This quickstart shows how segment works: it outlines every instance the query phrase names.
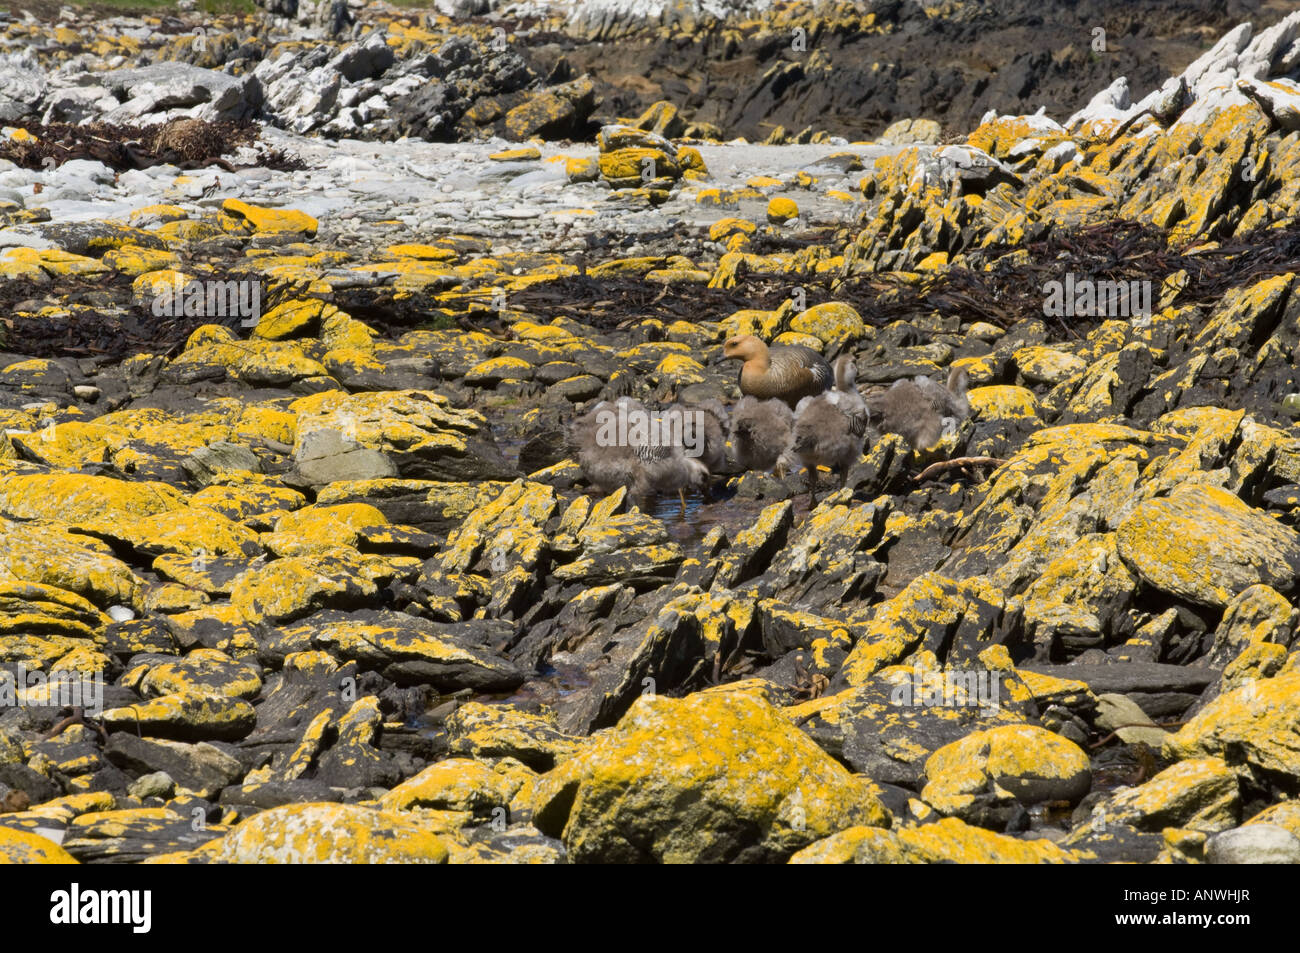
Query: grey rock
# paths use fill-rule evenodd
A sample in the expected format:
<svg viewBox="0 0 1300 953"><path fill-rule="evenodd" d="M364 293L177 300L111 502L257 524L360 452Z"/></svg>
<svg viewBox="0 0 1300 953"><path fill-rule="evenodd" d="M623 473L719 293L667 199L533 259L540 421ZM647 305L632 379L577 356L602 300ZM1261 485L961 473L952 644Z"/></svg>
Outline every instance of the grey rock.
<svg viewBox="0 0 1300 953"><path fill-rule="evenodd" d="M1056 665L1028 662L1021 666L1028 670L1060 678L1084 681L1094 693L1115 693L1179 691L1199 691L1218 679L1218 671L1151 662L1135 662L1094 665Z"/></svg>
<svg viewBox="0 0 1300 953"><path fill-rule="evenodd" d="M205 486L213 482L221 471L239 471L260 473L263 469L260 459L249 447L225 441L215 441L207 446L195 450L182 464L198 483Z"/></svg>
<svg viewBox="0 0 1300 953"><path fill-rule="evenodd" d="M1156 750L1160 749L1167 732L1154 724L1139 705L1125 695L1112 693L1098 695L1097 713L1093 723L1098 730L1107 732L1114 731L1121 740L1128 744L1143 743Z"/></svg>
<svg viewBox="0 0 1300 953"><path fill-rule="evenodd" d="M1300 864L1300 839L1286 829L1274 824L1249 824L1238 828L1222 832L1211 837L1207 843L1207 859L1210 864Z"/></svg>
<svg viewBox="0 0 1300 953"><path fill-rule="evenodd" d="M351 82L378 77L386 71L394 62L395 56L391 48L387 45L383 32L376 30L367 35L362 41L345 46L327 65L338 72L346 79Z"/></svg>
<svg viewBox="0 0 1300 953"><path fill-rule="evenodd" d="M336 430L323 429L310 432L303 438L294 458L298 472L304 482L317 486L342 481L378 479L395 477L398 473L397 467L384 452L361 446Z"/></svg>
<svg viewBox="0 0 1300 953"><path fill-rule="evenodd" d="M239 761L212 745L204 743L191 744L157 739L142 739L129 732L121 731L111 734L104 754L112 763L125 770L147 772L165 772L178 786L204 798L214 797L227 785L239 780L245 771Z"/></svg>
<svg viewBox="0 0 1300 953"><path fill-rule="evenodd" d="M38 65L33 55L8 55L0 55L0 122L10 122L29 117L34 113L37 105L46 91L48 82L46 71Z"/></svg>
<svg viewBox="0 0 1300 953"><path fill-rule="evenodd" d="M108 122L128 122L176 108L190 109L193 117L211 121L244 119L254 114L261 105L262 91L255 75L236 76L179 62L161 62L138 68L112 71L99 77L100 83L125 102L102 117Z"/></svg>
<svg viewBox="0 0 1300 953"><path fill-rule="evenodd" d="M128 787L128 795L143 800L150 797L169 798L175 790L175 782L165 771L158 771L144 775L139 778Z"/></svg>

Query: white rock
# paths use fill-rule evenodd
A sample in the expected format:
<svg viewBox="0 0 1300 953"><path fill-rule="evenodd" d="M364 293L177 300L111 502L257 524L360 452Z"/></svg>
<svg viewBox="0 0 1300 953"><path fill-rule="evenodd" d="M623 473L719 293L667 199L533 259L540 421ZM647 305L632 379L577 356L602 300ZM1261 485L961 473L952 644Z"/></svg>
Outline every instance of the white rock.
<svg viewBox="0 0 1300 953"><path fill-rule="evenodd" d="M1300 840L1288 830L1277 825L1262 823L1250 824L1214 835L1207 841L1207 861L1212 864L1300 864Z"/></svg>

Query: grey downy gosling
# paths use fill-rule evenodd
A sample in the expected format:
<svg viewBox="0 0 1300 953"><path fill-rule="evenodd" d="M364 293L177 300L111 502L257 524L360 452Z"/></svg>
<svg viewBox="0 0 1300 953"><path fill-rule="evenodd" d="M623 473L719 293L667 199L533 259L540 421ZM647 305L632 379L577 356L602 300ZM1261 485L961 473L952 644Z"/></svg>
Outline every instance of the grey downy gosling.
<svg viewBox="0 0 1300 953"><path fill-rule="evenodd" d="M575 420L570 429L570 443L577 451L578 463L586 480L607 495L620 487L634 488L641 474L642 464L635 447L625 440L601 440L601 431L607 424L602 414L620 414L620 407L627 420L635 415L648 413L643 404L632 397L620 397L616 402L601 401L591 411Z"/></svg>
<svg viewBox="0 0 1300 953"><path fill-rule="evenodd" d="M712 416L705 410L691 416L691 428L686 428L684 414L689 412L678 404L661 411L649 411L642 402L630 397L620 397L616 402L601 401L589 412L572 423L569 442L577 449L579 465L586 479L603 493L610 493L624 486L640 504L647 506L657 493L677 492L685 514L685 488L706 486L711 473L699 458L707 446L707 421ZM705 421L701 426L694 426L701 418Z"/></svg>
<svg viewBox="0 0 1300 953"><path fill-rule="evenodd" d="M958 424L971 414L966 393L969 378L963 369L954 368L950 374L947 388L926 377L896 381L889 389L866 399L875 427L883 433L897 433L915 450L931 448L946 433L955 432Z"/></svg>
<svg viewBox="0 0 1300 953"><path fill-rule="evenodd" d="M843 355L834 364L835 388L823 394L801 400L795 411L795 424L791 452L807 471L810 502L815 506L818 466L825 466L839 474L841 487L845 484L849 469L861 456L870 415L866 402L856 390L856 368L851 356Z"/></svg>
<svg viewBox="0 0 1300 953"><path fill-rule="evenodd" d="M707 447L707 427L688 429L684 423L686 415L698 414L707 419L712 418L708 412L690 409L674 403L664 410L650 413L652 423L646 440L636 442L634 449L641 465L633 490L634 495L648 503L656 494L677 492L680 504L680 514L684 519L686 512L685 488L695 488L707 493L711 474L701 457Z"/></svg>
<svg viewBox="0 0 1300 953"><path fill-rule="evenodd" d="M697 418L697 430L702 428L703 440L702 451L698 458L713 475L727 470L726 455L726 436L729 423L729 415L721 401L716 399L709 400L681 405L688 412L699 412L701 416Z"/></svg>
<svg viewBox="0 0 1300 953"><path fill-rule="evenodd" d="M793 442L794 426L794 413L783 401L774 398L766 400L744 395L731 411L730 438L737 464L743 470L769 471L776 467Z"/></svg>

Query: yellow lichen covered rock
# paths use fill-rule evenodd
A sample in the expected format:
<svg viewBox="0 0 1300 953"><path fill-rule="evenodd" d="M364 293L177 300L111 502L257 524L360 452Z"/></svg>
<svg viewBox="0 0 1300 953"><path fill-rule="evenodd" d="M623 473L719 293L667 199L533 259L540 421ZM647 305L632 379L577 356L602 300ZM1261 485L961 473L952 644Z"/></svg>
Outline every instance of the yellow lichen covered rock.
<svg viewBox="0 0 1300 953"><path fill-rule="evenodd" d="M927 573L912 580L901 593L874 608L872 616L841 669L841 675L851 687L862 685L876 672L903 659L930 636L953 630L965 615L979 613L979 604L1000 606L1002 598L996 587L977 579L956 583L936 573Z"/></svg>
<svg viewBox="0 0 1300 953"><path fill-rule="evenodd" d="M1158 831L1169 826L1206 831L1224 830L1237 826L1240 803L1237 777L1227 764L1216 758L1202 758L1180 762L1171 766L1141 785L1123 790L1095 811L1104 814L1105 821L1131 825L1143 830Z"/></svg>
<svg viewBox="0 0 1300 953"><path fill-rule="evenodd" d="M934 823L896 831L857 827L844 831L808 847L794 855L789 862L801 864L885 864L904 863L919 864L942 863L973 864L1008 863L1014 864L1071 863L1091 859L1091 855L1068 851L1044 839L1021 839L968 825L956 818L945 818Z"/></svg>
<svg viewBox="0 0 1300 953"><path fill-rule="evenodd" d="M0 826L0 864L78 864L77 860L60 846L51 840L33 833Z"/></svg>
<svg viewBox="0 0 1300 953"><path fill-rule="evenodd" d="M239 698L251 699L258 695L263 685L259 668L249 663L237 661L219 650L201 647L192 650L184 659L137 665L122 676L122 684L136 689L147 697L165 695L182 692L211 692Z"/></svg>
<svg viewBox="0 0 1300 953"><path fill-rule="evenodd" d="M271 561L263 567L246 572L236 580L231 592L231 605L249 621L286 621L323 607L357 601L376 592L375 582L366 575L363 561L354 549L336 547L307 555L292 556Z"/></svg>
<svg viewBox="0 0 1300 953"><path fill-rule="evenodd" d="M1074 743L1054 733L1032 725L1012 725L977 731L937 751L926 761L925 770L928 781L920 796L939 812L978 822L1010 808L1015 801L1026 804L1060 800L1075 803L1088 791L1092 779L1088 755Z"/></svg>
<svg viewBox="0 0 1300 953"><path fill-rule="evenodd" d="M512 757L538 770L547 770L579 749L581 740L561 733L556 724L554 714L546 711L535 713L505 705L491 705L469 702L456 710L446 721L450 750L454 753L480 758Z"/></svg>
<svg viewBox="0 0 1300 953"><path fill-rule="evenodd" d="M1214 699L1175 734L1164 741L1163 756L1173 759L1204 758L1223 758L1239 770L1253 769L1293 779L1300 776L1300 729L1295 716L1297 699L1300 695L1300 671L1282 671L1272 678L1252 679Z"/></svg>
<svg viewBox="0 0 1300 953"><path fill-rule="evenodd" d="M229 831L212 854L212 860L222 863L270 863L275 864L338 863L361 864L384 863L446 863L450 847L439 824L428 822L419 812L400 812L353 805L310 803L277 807L253 816Z"/></svg>
<svg viewBox="0 0 1300 953"><path fill-rule="evenodd" d="M850 774L768 704L750 693L701 693L682 699L647 696L639 698L615 728L591 738L577 755L554 769L538 783L535 823L543 832L562 837L573 861L617 862L624 861L709 862L784 858L819 838L851 826L889 824L888 815L862 779Z"/></svg>
<svg viewBox="0 0 1300 953"><path fill-rule="evenodd" d="M766 214L769 222L780 225L795 219L799 217L799 208L793 200L786 197L777 196L771 199L768 204Z"/></svg>
<svg viewBox="0 0 1300 953"><path fill-rule="evenodd" d="M451 758L433 764L384 795L380 802L385 809L403 811L415 808L462 811L479 816L490 816L496 808L506 808L521 785L521 781L509 772L497 771L483 762L462 758Z"/></svg>
<svg viewBox="0 0 1300 953"><path fill-rule="evenodd" d="M0 519L0 552L4 553L4 569L18 579L65 589L103 605L130 604L135 601L143 582L125 563L113 556L106 545L84 535L69 533L50 525L39 526Z"/></svg>
<svg viewBox="0 0 1300 953"><path fill-rule="evenodd" d="M75 528L112 530L116 526L136 519L181 509L185 506L182 494L169 485L153 482L134 482L93 475L53 473L0 476L0 514L23 520L44 519Z"/></svg>
<svg viewBox="0 0 1300 953"><path fill-rule="evenodd" d="M1264 513L1250 507L1233 494L1218 487L1184 483L1166 497L1144 501L1117 527L1119 555L1152 587L1201 604L1223 607L1248 587L1263 583L1285 591L1293 589L1300 574L1300 536Z"/></svg>
<svg viewBox="0 0 1300 953"><path fill-rule="evenodd" d="M125 730L181 740L236 740L248 734L256 724L256 714L251 703L227 695L213 692L188 690L158 697L127 707L105 710L102 721L110 731Z"/></svg>
<svg viewBox="0 0 1300 953"><path fill-rule="evenodd" d="M992 385L972 389L966 393L973 412L977 413L982 420L1037 420L1040 415L1039 403L1034 393L1026 388L1012 385Z"/></svg>
<svg viewBox="0 0 1300 953"><path fill-rule="evenodd" d="M239 231L244 228L259 233L279 233L300 234L310 237L315 235L318 225L317 220L303 212L291 209L278 209L255 206L237 199L226 199L221 207L224 214L222 226L230 231Z"/></svg>
<svg viewBox="0 0 1300 953"><path fill-rule="evenodd" d="M790 330L813 336L821 343L826 344L836 341L854 341L864 335L866 327L857 311L850 305L839 302L826 302L809 308L790 319Z"/></svg>

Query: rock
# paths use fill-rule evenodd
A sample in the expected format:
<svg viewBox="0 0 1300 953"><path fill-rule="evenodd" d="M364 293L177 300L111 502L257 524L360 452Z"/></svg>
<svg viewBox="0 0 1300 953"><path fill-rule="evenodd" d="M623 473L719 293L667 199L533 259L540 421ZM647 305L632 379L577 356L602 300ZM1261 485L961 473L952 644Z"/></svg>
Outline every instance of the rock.
<svg viewBox="0 0 1300 953"><path fill-rule="evenodd" d="M46 93L48 82L45 70L41 68L33 56L15 56L9 53L0 64L3 81L0 88L0 122L10 123L27 118Z"/></svg>
<svg viewBox="0 0 1300 953"><path fill-rule="evenodd" d="M428 683L450 693L467 687L484 692L516 688L523 680L523 674L508 661L494 655L483 643L503 637L510 627L478 620L459 623L437 623L398 612L368 610L356 613L323 611L296 625L283 629L281 644L298 650L321 648L342 659L355 659L359 664L379 669L386 677L401 684Z"/></svg>
<svg viewBox="0 0 1300 953"><path fill-rule="evenodd" d="M166 655L138 655L132 658L128 670L121 678L122 685L135 689L147 698L187 691L212 693L248 699L256 697L262 689L261 671L257 666L231 658L223 652L215 649L199 647L192 649L182 660Z"/></svg>
<svg viewBox="0 0 1300 953"><path fill-rule="evenodd" d="M512 799L522 785L521 780L507 771L497 771L485 764L471 759L451 758L430 766L419 774L397 786L382 798L380 803L385 809L406 811L415 808L468 812L482 819L489 819L499 810L507 809Z"/></svg>
<svg viewBox="0 0 1300 953"><path fill-rule="evenodd" d="M387 455L380 451L364 447L335 430L320 429L311 431L303 438L294 451L294 460L299 475L306 484L318 486L344 481L394 478L398 475L397 467Z"/></svg>
<svg viewBox="0 0 1300 953"><path fill-rule="evenodd" d="M79 814L70 821L62 847L82 863L138 863L151 856L197 849L206 843L222 836L227 829L219 824L196 824L193 813L180 814L168 807L97 810ZM202 818L207 814L202 808L196 808Z"/></svg>
<svg viewBox="0 0 1300 953"><path fill-rule="evenodd" d="M1297 728L1291 715L1294 693L1300 690L1300 672L1290 671L1268 678L1253 680L1222 694L1212 701L1176 733L1165 740L1162 751L1168 758L1226 758L1242 772L1257 772L1266 778L1274 776L1289 786L1300 774L1300 744L1297 740Z"/></svg>
<svg viewBox="0 0 1300 953"><path fill-rule="evenodd" d="M967 736L997 726L1023 724L1025 707L1013 702L1012 681L1003 674L968 670L946 673L899 666L879 672L862 686L824 699L813 699L790 712L801 721L801 728L829 754L878 782L919 789L924 783L924 762L935 752ZM816 645L814 659L827 649Z"/></svg>
<svg viewBox="0 0 1300 953"><path fill-rule="evenodd" d="M985 825L995 817L1009 818L1014 802L1026 805L1047 801L1078 802L1088 790L1093 782L1088 756L1076 744L1041 728L1027 725L1001 727L973 733L935 752L924 764L928 781L920 796L939 812Z"/></svg>
<svg viewBox="0 0 1300 953"><path fill-rule="evenodd" d="M214 800L224 787L238 781L245 771L238 761L210 744L187 744L162 740L145 740L125 731L112 734L104 751L105 756L118 767L146 775L156 773L165 775L168 783L186 789L199 798ZM145 781L142 776L137 783Z"/></svg>
<svg viewBox="0 0 1300 953"><path fill-rule="evenodd" d="M800 850L789 861L793 864L839 864L948 863L971 864L1007 863L1073 863L1085 858L1079 854L1063 849L1047 840L1024 840L970 826L955 818L945 818L931 824L897 831L868 827L856 827L845 830Z"/></svg>
<svg viewBox="0 0 1300 953"><path fill-rule="evenodd" d="M1026 670L1054 677L1082 681L1096 694L1109 693L1125 694L1182 691L1199 692L1216 679L1214 673L1203 669L1171 664L1146 662L1123 662L1108 664L1090 664L1050 665L1027 661L1023 666Z"/></svg>
<svg viewBox="0 0 1300 953"><path fill-rule="evenodd" d="M507 757L514 758L539 771L549 770L559 761L572 755L579 748L580 740L561 732L556 725L554 715L537 714L502 705L487 705L471 702L458 708L447 720L446 724L451 752L481 759Z"/></svg>
<svg viewBox="0 0 1300 953"><path fill-rule="evenodd" d="M1269 824L1253 824L1221 832L1208 839L1206 847L1207 861L1212 864L1300 864L1300 839L1284 828Z"/></svg>
<svg viewBox="0 0 1300 953"><path fill-rule="evenodd" d="M1144 744L1158 751L1167 735L1166 729L1156 726L1141 708L1125 694L1104 693L1097 696L1098 705L1094 725L1099 731L1112 732L1122 741L1128 744Z"/></svg>
<svg viewBox="0 0 1300 953"><path fill-rule="evenodd" d="M97 77L98 84L122 100L122 104L103 115L105 122L126 123L170 118L171 111L184 107L191 117L209 121L246 119L254 115L261 105L261 85L251 76L236 77L226 73L177 62L160 62L137 68L104 72Z"/></svg>
<svg viewBox="0 0 1300 953"><path fill-rule="evenodd" d="M775 197L768 202L766 215L769 222L776 225L783 225L799 217L799 211L797 204L792 200L786 197Z"/></svg>
<svg viewBox="0 0 1300 953"><path fill-rule="evenodd" d="M326 65L339 72L349 83L380 76L394 63L395 57L392 50L385 41L385 37L382 31L376 30L371 32L360 41L346 45Z"/></svg>
<svg viewBox="0 0 1300 953"><path fill-rule="evenodd" d="M544 90L534 95L526 102L510 110L505 116L505 131L510 138L520 142L535 137L550 139L576 138L586 123L594 106L595 88L591 78L584 76L570 82Z"/></svg>
<svg viewBox="0 0 1300 953"><path fill-rule="evenodd" d="M291 780L277 780L226 786L219 799L222 805L238 809L250 809L260 811L295 803L338 801L342 799L341 793L333 790L323 783L312 779L299 778Z"/></svg>
<svg viewBox="0 0 1300 953"><path fill-rule="evenodd" d="M171 798L175 789L175 782L166 772L159 771L143 775L131 784L128 789L128 795L141 800L145 800L152 797L167 799Z"/></svg>
<svg viewBox="0 0 1300 953"><path fill-rule="evenodd" d="M234 827L212 854L212 860L222 863L444 863L448 860L449 844L436 825L430 824L417 812L398 812L353 805L308 803L274 808L258 814Z"/></svg>
<svg viewBox="0 0 1300 953"><path fill-rule="evenodd" d="M950 646L977 640L990 641L989 636L996 631L1001 615L1002 594L979 578L956 583L935 573L926 573L915 578L894 598L876 606L832 684L863 685L875 673L887 666L898 663L920 647L942 656L947 654Z"/></svg>
<svg viewBox="0 0 1300 953"><path fill-rule="evenodd" d="M1300 569L1300 537L1268 516L1244 504L1237 496L1216 487L1194 484L1177 487L1168 497L1149 500L1139 505L1117 528L1120 556L1152 587L1198 603L1221 607L1252 585L1265 584L1285 592L1293 588Z"/></svg>
<svg viewBox="0 0 1300 953"><path fill-rule="evenodd" d="M784 858L817 839L856 824L886 825L889 818L864 781L851 775L823 753L767 703L742 693L712 692L676 699L644 696L635 703L616 728L590 740L578 754L542 777L535 803L535 824L545 833L562 838L572 860L584 863L647 860L686 862ZM697 744L702 732L712 739L706 748Z"/></svg>
<svg viewBox="0 0 1300 953"><path fill-rule="evenodd" d="M1237 595L1227 607L1214 634L1214 642L1204 659L1204 664L1210 667L1225 666L1252 645L1270 644L1282 646L1290 643L1300 618L1285 597L1267 585L1250 586Z"/></svg>
<svg viewBox="0 0 1300 953"><path fill-rule="evenodd" d="M262 472L262 462L249 447L225 441L215 441L205 447L196 449L182 465L191 473L196 481L202 485L210 485L222 471L236 471L256 473Z"/></svg>
<svg viewBox="0 0 1300 953"><path fill-rule="evenodd" d="M365 570L364 559L354 550L339 547L313 554L276 559L259 568L253 568L237 577L231 588L231 605L249 622L271 621L280 623L296 619L319 609L357 606L377 591L375 583Z"/></svg>
<svg viewBox="0 0 1300 953"><path fill-rule="evenodd" d="M397 782L401 776L401 771L387 751L380 750L377 743L383 720L376 696L367 696L356 701L330 726L337 736L335 742L322 752L318 749L316 757L315 780L335 788L354 786L371 787L386 787ZM304 737L310 745L314 739Z"/></svg>
<svg viewBox="0 0 1300 953"><path fill-rule="evenodd" d="M399 391L374 394L343 395L334 391L297 400L293 407L298 416L295 456L310 433L323 429L339 431L366 448L385 453L397 467L401 477L457 481L511 479L516 476L499 451L481 414L451 408L445 396L423 391Z"/></svg>
<svg viewBox="0 0 1300 953"><path fill-rule="evenodd" d="M108 730L148 731L152 736L182 740L237 740L249 733L257 721L253 706L244 701L211 692L186 691L163 696L125 708L116 708L104 711L102 718Z"/></svg>
<svg viewBox="0 0 1300 953"><path fill-rule="evenodd" d="M939 122L928 119L900 119L887 127L878 137L878 141L889 144L921 143L936 144L940 139L941 129Z"/></svg>
<svg viewBox="0 0 1300 953"><path fill-rule="evenodd" d="M1213 758L1187 760L1171 766L1143 784L1117 793L1102 808L1106 823L1128 824L1142 830L1155 831L1172 826L1207 831L1220 831L1237 826L1240 803L1237 777L1224 761Z"/></svg>
<svg viewBox="0 0 1300 953"><path fill-rule="evenodd" d="M78 864L77 859L58 844L42 836L0 826L0 863L13 864Z"/></svg>

